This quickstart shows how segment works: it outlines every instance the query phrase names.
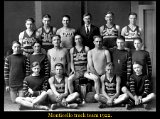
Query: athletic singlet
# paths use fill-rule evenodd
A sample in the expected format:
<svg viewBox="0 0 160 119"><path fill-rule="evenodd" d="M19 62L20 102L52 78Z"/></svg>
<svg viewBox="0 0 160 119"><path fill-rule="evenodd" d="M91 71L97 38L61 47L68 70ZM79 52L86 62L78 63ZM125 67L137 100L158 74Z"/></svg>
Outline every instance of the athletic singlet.
<svg viewBox="0 0 160 119"><path fill-rule="evenodd" d="M80 52L75 48L77 47L74 47L73 54L73 59L75 70L76 71L86 71L87 69L87 53L85 51L85 47L82 48Z"/></svg>
<svg viewBox="0 0 160 119"><path fill-rule="evenodd" d="M54 34L53 33L53 28L51 25L49 32L46 32L44 28L42 26L42 35L41 33L42 46L46 46L47 50L48 50L47 46L50 47L48 46L52 46L52 38Z"/></svg>
<svg viewBox="0 0 160 119"><path fill-rule="evenodd" d="M116 29L116 25L115 24L110 28L106 26L108 25L104 25L104 30L102 32L103 39L106 38L116 38L118 35L118 30Z"/></svg>
<svg viewBox="0 0 160 119"><path fill-rule="evenodd" d="M113 96L116 92L116 75L114 75L112 81L110 82L107 78L107 77L105 73L105 81L104 79L105 90L108 95Z"/></svg>
<svg viewBox="0 0 160 119"><path fill-rule="evenodd" d="M55 77L56 76L53 76L54 80L53 83L55 86L57 92L60 93L64 93L65 91L65 77L63 77L63 78L59 83L57 80Z"/></svg>
<svg viewBox="0 0 160 119"><path fill-rule="evenodd" d="M103 42L103 46L108 47L106 48L111 48L115 46L116 46L116 39L118 35L118 30L116 29L116 25L115 24L110 28L108 28L105 24L104 26L104 30L102 32Z"/></svg>
<svg viewBox="0 0 160 119"><path fill-rule="evenodd" d="M22 44L21 45L24 52L28 54L32 54L33 53L33 49L32 46L35 41L36 43L36 39L35 30L30 37L29 35L28 35L26 31L24 31L24 35L22 40Z"/></svg>
<svg viewBox="0 0 160 119"><path fill-rule="evenodd" d="M133 30L128 26L127 27L127 31L124 35L126 40L127 38L129 40L130 39L131 41L131 38L133 42L133 39L137 37L137 36L140 37L140 33L141 34L139 30L139 26L135 26L137 27Z"/></svg>

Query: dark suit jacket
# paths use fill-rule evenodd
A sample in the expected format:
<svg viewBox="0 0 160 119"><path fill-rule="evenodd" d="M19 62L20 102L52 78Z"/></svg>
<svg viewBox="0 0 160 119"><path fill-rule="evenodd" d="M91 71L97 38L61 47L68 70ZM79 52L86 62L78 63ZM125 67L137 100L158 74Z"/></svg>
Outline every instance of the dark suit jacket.
<svg viewBox="0 0 160 119"><path fill-rule="evenodd" d="M84 25L77 30L78 34L80 34L82 36L83 40L83 45L87 46L91 49L94 48L93 37L95 35L100 35L100 33L99 28L91 24L91 26L89 34L86 34L85 26Z"/></svg>

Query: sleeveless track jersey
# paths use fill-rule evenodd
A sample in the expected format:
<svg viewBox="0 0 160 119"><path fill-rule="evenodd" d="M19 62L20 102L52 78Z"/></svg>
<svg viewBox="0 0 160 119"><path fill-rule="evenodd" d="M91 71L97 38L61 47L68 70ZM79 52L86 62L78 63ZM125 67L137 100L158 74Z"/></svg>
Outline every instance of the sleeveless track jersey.
<svg viewBox="0 0 160 119"><path fill-rule="evenodd" d="M130 48L131 49L135 49L134 44L133 42L136 37L137 39L137 36L140 37L140 33L141 34L139 30L139 26L135 26L137 27L133 30L128 26L127 27L127 31L124 35L126 43L126 47Z"/></svg>
<svg viewBox="0 0 160 119"><path fill-rule="evenodd" d="M32 54L33 52L32 44L33 46L33 44L36 40L35 30L30 37L29 35L28 35L26 31L24 31L24 35L22 40L22 44L21 45L24 53L27 54Z"/></svg>
<svg viewBox="0 0 160 119"><path fill-rule="evenodd" d="M41 36L42 44L42 48L43 48L47 51L49 51L47 50L53 48L52 42L52 38L54 34L53 33L53 28L51 25L49 32L46 32L44 28L42 26L42 32Z"/></svg>
<svg viewBox="0 0 160 119"><path fill-rule="evenodd" d="M103 41L103 45L108 48L112 48L112 47L116 46L116 39L118 35L118 30L116 29L116 25L115 24L110 28L108 28L105 24L104 26L104 30L102 32Z"/></svg>
<svg viewBox="0 0 160 119"><path fill-rule="evenodd" d="M116 75L114 75L112 81L110 82L107 78L107 77L105 73L105 81L104 79L105 90L108 95L113 96L116 92Z"/></svg>
<svg viewBox="0 0 160 119"><path fill-rule="evenodd" d="M87 69L87 53L85 51L85 47L82 48L80 52L77 52L79 51L75 48L77 47L74 47L73 54L73 59L75 70L75 71L80 73L81 71L83 76L84 73Z"/></svg>
<svg viewBox="0 0 160 119"><path fill-rule="evenodd" d="M63 78L59 83L57 80L55 77L56 76L53 77L54 79L53 85L54 84L57 92L60 93L64 93L65 91L65 77L63 77Z"/></svg>

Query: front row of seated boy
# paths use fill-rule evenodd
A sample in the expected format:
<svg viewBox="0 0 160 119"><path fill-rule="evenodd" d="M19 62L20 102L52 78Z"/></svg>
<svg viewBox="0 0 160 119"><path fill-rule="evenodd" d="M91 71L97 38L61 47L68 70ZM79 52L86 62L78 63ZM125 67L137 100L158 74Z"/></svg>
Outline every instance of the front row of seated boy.
<svg viewBox="0 0 160 119"><path fill-rule="evenodd" d="M41 68L38 62L33 62L32 67L32 71L33 71L32 75L29 76L24 79L24 89L26 89L24 92L25 97L17 97L16 100L17 103L20 104L20 109L24 109L24 107L29 109L44 110L50 110L48 109L54 110L59 107L71 108L76 109L79 107L79 104L86 104L82 101L88 100L87 99L91 101L96 100L99 104L98 108L102 108L116 106L121 104L125 104L126 105L126 109L130 110L133 107L139 105L143 105L145 109L150 109L151 103L155 98L155 94L152 92L151 87L151 82L147 76L147 75L142 74L142 67L141 63L137 61L133 63L133 68L134 72L130 77L129 81L128 81L126 86L120 87L121 82L121 78L117 75L113 73L113 64L110 62L107 63L105 70L106 70L105 74L100 77L100 92L99 94L95 93L91 93L88 91L93 91L91 87L93 86L89 85L91 86L85 85L88 87L82 87L80 82L82 82L87 79L85 78L84 78L78 81L78 78L75 82L74 88L75 88L73 93L69 93L68 88L68 78L64 75L64 69L63 64L59 63L55 65L56 73L55 75L51 77L48 81L50 86L50 90L46 88L47 84L45 78L43 81L40 77L39 73ZM32 87L35 87L35 86L31 85L32 80L40 80L36 83L36 88L32 89ZM90 97L87 97L86 91L90 93ZM86 97L84 96L86 93ZM89 84L91 83L86 83Z"/></svg>

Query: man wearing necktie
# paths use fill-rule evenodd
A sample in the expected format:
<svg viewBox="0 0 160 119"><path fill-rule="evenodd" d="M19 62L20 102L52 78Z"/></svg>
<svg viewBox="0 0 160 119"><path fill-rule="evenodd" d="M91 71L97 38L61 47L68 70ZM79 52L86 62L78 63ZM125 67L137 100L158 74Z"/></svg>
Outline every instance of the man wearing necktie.
<svg viewBox="0 0 160 119"><path fill-rule="evenodd" d="M83 45L86 46L87 46L91 49L95 48L94 47L93 40L94 42L93 37L93 36L98 35L100 35L100 32L98 27L91 24L92 17L90 13L87 13L83 15L83 17L84 25L80 27L77 31L82 37L83 39Z"/></svg>

